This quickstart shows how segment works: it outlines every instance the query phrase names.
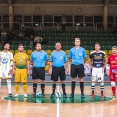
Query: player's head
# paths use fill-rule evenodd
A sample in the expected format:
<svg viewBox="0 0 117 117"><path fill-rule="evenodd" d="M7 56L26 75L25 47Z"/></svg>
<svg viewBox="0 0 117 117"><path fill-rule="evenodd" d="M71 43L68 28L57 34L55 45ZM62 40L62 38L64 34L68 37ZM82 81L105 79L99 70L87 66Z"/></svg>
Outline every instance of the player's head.
<svg viewBox="0 0 117 117"><path fill-rule="evenodd" d="M98 51L99 51L101 47L99 43L95 43L95 50Z"/></svg>
<svg viewBox="0 0 117 117"><path fill-rule="evenodd" d="M75 38L75 46L80 46L80 38Z"/></svg>
<svg viewBox="0 0 117 117"><path fill-rule="evenodd" d="M41 44L40 43L36 43L35 47L37 51L40 51L41 49Z"/></svg>
<svg viewBox="0 0 117 117"><path fill-rule="evenodd" d="M9 50L10 48L10 44L8 43L6 44L5 44L4 48L5 50Z"/></svg>
<svg viewBox="0 0 117 117"><path fill-rule="evenodd" d="M60 42L57 42L55 45L56 50L59 51L61 50L61 46L62 47Z"/></svg>
<svg viewBox="0 0 117 117"><path fill-rule="evenodd" d="M23 44L19 44L18 47L19 52L23 52L24 48Z"/></svg>
<svg viewBox="0 0 117 117"><path fill-rule="evenodd" d="M113 54L117 54L117 46L113 46L112 48L112 52Z"/></svg>

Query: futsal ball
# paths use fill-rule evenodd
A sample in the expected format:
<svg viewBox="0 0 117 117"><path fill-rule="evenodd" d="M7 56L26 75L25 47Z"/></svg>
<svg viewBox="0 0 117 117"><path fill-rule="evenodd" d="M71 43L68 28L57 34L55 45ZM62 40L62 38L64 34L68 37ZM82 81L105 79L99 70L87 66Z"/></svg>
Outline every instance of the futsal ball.
<svg viewBox="0 0 117 117"><path fill-rule="evenodd" d="M61 98L62 95L61 92L57 92L56 94L56 98Z"/></svg>
<svg viewBox="0 0 117 117"><path fill-rule="evenodd" d="M38 91L36 94L36 96L39 96L40 97L42 93L43 92Z"/></svg>

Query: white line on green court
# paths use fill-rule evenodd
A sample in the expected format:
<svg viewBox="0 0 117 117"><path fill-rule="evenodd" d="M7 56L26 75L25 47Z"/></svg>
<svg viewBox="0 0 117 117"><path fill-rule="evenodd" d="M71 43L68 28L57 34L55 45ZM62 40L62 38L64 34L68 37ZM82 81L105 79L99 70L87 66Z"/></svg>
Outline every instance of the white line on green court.
<svg viewBox="0 0 117 117"><path fill-rule="evenodd" d="M56 117L60 117L60 109L59 111L60 108L59 97L57 97L57 110ZM58 87L57 90L58 88L57 92L59 92L59 85L58 83Z"/></svg>

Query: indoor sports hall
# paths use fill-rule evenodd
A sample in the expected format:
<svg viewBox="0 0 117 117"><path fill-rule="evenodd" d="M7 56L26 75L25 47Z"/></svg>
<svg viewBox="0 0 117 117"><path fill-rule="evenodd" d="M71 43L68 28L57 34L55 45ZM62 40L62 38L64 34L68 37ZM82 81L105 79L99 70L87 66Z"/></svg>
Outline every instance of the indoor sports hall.
<svg viewBox="0 0 117 117"><path fill-rule="evenodd" d="M112 73L115 74L115 81L110 81L110 76L108 77L107 71L111 69L111 63L105 61L111 56L117 54L113 52L113 47L117 49L117 0L0 0L0 117L117 117L116 77L116 71L117 65L113 70L112 68ZM67 58L68 62L68 72L64 74L66 75L65 86L67 98L63 98L63 91L61 82L60 77L56 84L55 97L50 98L53 88L53 82L51 79L51 75L48 73L50 69L51 58L53 51L56 51L56 43L61 44L61 50L63 50ZM72 90L72 80L71 76L72 62L70 55L71 48L74 48L76 38L80 39L80 44L79 48L83 47L86 53L86 57L84 57L85 60L83 64L84 66L84 94L85 98L82 98L81 93L81 87L78 76L76 82L74 96L73 98L69 98L71 94ZM34 68L33 63L31 60L32 54L36 51L35 47L37 43L41 43L41 49L47 53L48 59L44 67L45 73L45 97L41 97L42 91L41 92L41 85L38 79L37 85L36 96L32 97L34 88L33 84L32 76L33 78L32 72ZM101 50L105 55L104 65L106 65L104 68L104 95L102 99L100 88L100 84L99 79L96 80L94 97L91 99L92 89L92 69L89 63L89 59L91 58L91 53L95 51L95 44L98 43ZM19 90L19 95L15 98L16 90L16 86L17 82L15 80L16 75L15 71L17 68L14 57L19 53L19 44L23 44L23 53L25 54L20 57L24 58L27 56L26 62L29 62L25 69L29 69L29 74L27 71L27 96L24 96L23 83L20 83ZM9 90L8 79L4 77L6 77L6 72L2 73L4 68L1 64L6 64L9 60L9 55L4 57L3 51L6 51L6 45L10 44L8 51L14 56L10 59L11 68L7 76L11 75L10 85L11 85L11 96L8 92ZM113 88L111 87L115 87L114 97L112 93ZM110 59L113 63L117 63L116 56L114 62ZM110 68L107 69L108 65L105 64L110 64ZM24 75L24 72L21 72L21 75ZM23 60L18 60L21 62ZM16 65L16 68L13 66ZM79 54L79 56L83 54Z"/></svg>

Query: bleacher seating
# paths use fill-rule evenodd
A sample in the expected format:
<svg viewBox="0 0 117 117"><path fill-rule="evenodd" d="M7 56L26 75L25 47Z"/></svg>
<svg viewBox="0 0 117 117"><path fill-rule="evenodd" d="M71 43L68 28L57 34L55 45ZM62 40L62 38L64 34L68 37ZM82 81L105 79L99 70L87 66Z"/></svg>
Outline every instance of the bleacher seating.
<svg viewBox="0 0 117 117"><path fill-rule="evenodd" d="M60 42L62 44L62 48L66 53L67 57L70 49L74 46L74 41L75 37L79 37L81 40L81 46L85 48L86 50L87 55L87 59L86 61L87 63L89 55L94 49L94 45L97 41L98 42L101 44L101 50L106 51L104 52L108 55L107 56L111 54L112 53L111 48L112 46L117 45L116 35L114 35L110 32L112 31L94 31L86 30L88 31L78 30L80 31L66 30L65 32L54 30L37 30L36 33L44 39L49 41L48 44L44 45L42 45L42 49L46 51L49 56L54 49L55 44L56 42ZM18 44L22 43L23 44L25 49L24 52L28 54L29 58L34 49L34 47L29 45L29 40L26 36L23 41L18 41L17 37L15 37L13 41L10 42L11 46L10 51L14 54L18 52L17 47L18 49ZM3 48L2 44L1 46L0 44L0 50L4 49ZM48 69L48 66L46 66L46 69ZM18 34L18 31L15 32Z"/></svg>

